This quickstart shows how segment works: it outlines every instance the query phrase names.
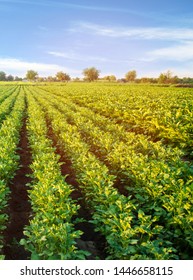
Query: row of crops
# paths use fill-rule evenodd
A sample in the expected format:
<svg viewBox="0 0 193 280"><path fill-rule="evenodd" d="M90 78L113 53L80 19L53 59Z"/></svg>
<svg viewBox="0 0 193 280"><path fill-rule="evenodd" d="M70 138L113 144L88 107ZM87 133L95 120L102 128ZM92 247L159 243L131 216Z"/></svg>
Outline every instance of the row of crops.
<svg viewBox="0 0 193 280"><path fill-rule="evenodd" d="M63 156L70 160L88 211L91 215L90 223L94 226L95 231L105 238L105 248L107 259L192 259L193 239L192 235L193 225L193 166L192 162L193 152L193 134L192 117L193 97L191 89L182 89L102 84L86 84L72 83L65 85L35 85L5 86L0 89L0 139L7 139L0 147L0 167L2 171L0 177L0 249L3 253L3 231L9 218L5 213L9 197L9 183L19 165L19 160L16 152L22 123L22 117L27 116L27 131L32 160L30 167L32 171L29 196L32 207L32 213L29 225L25 227L24 232L25 237L20 242L31 255L31 259L83 259L88 257L89 253L80 249L77 245L77 240L81 239L83 232L77 229L78 220L78 212L81 207L78 200L71 199L74 187L67 183L65 176L61 175L60 158L56 151L55 141ZM52 137L47 131L52 130Z"/></svg>
<svg viewBox="0 0 193 280"><path fill-rule="evenodd" d="M0 114L1 118L0 125L0 259L4 257L1 254L4 242L3 237L3 232L5 229L9 218L7 214L6 215L6 210L8 203L10 191L8 185L11 181L16 171L19 167L19 158L16 152L19 141L20 135L20 131L22 124L22 120L24 112L25 107L24 100L24 95L23 91L18 88L11 88L0 93L0 98L1 102L0 107Z"/></svg>

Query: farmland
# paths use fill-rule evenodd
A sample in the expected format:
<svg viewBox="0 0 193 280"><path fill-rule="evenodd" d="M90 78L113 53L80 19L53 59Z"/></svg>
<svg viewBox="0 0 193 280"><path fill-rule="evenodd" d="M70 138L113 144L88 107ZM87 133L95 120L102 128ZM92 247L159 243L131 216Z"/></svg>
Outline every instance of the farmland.
<svg viewBox="0 0 193 280"><path fill-rule="evenodd" d="M192 259L193 241L193 148L193 90L188 88L160 87L154 86L102 83L79 83L19 84L0 84L0 251L1 259L96 259L115 259L119 260L130 259Z"/></svg>

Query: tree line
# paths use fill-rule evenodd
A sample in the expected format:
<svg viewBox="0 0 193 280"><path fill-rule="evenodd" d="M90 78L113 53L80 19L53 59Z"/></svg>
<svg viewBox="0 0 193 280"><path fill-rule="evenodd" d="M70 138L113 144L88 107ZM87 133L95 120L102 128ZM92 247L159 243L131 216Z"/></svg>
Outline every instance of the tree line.
<svg viewBox="0 0 193 280"><path fill-rule="evenodd" d="M82 73L84 77L81 79L78 77L72 79L69 74L65 73L61 71L57 72L55 76L41 77L39 76L37 71L32 70L28 70L24 79L17 76L8 75L7 76L5 72L1 71L0 72L0 81L20 81L24 80L31 81L35 81L44 82L42 81L51 82L55 82L60 81L58 82L79 81L86 81L90 82L99 80L103 81L114 82L126 83L127 82L139 83L168 84L193 84L193 78L188 77L180 78L177 76L172 75L172 72L168 70L167 72L163 73L160 74L158 78L153 78L147 77L137 78L137 74L136 70L131 70L127 72L123 78L119 79L117 79L115 75L108 75L103 77L99 77L100 75L100 70L99 70L94 67L92 67L84 69Z"/></svg>
<svg viewBox="0 0 193 280"><path fill-rule="evenodd" d="M13 75L7 75L5 72L1 71L0 71L0 81L22 81L23 79L17 76L14 77Z"/></svg>

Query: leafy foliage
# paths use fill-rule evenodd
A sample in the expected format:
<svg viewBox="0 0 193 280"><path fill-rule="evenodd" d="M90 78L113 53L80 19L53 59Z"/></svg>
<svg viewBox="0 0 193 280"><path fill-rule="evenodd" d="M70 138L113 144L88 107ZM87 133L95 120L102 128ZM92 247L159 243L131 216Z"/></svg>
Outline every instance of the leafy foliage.
<svg viewBox="0 0 193 280"><path fill-rule="evenodd" d="M10 192L8 185L13 177L18 167L19 156L16 153L17 147L19 140L19 134L22 124L22 119L25 105L24 102L24 93L20 92L18 96L12 111L3 122L1 126L0 133L0 254L3 247L3 232L7 226L8 216L5 211L7 206ZM10 96L8 104L14 103L15 94Z"/></svg>
<svg viewBox="0 0 193 280"><path fill-rule="evenodd" d="M29 225L25 229L25 238L21 242L31 253L31 259L84 259L88 253L77 249L76 240L82 233L74 228L75 219L79 206L70 197L73 188L68 185L60 172L59 158L56 154L52 143L47 136L47 129L46 118L49 120L60 148L70 159L87 205L91 212L92 216L91 222L97 231L105 237L108 259L190 259L193 246L192 232L193 224L192 214L193 210L192 128L192 110L193 102L191 89L181 89L103 84L76 84L71 83L64 87L60 85L46 85L39 87L25 87L28 103L28 133L33 156L31 168L33 172L33 180L29 194L32 205L33 215ZM18 159L14 153L14 146L10 158L6 158L2 163L9 162L9 167L2 166L2 175L10 181L11 173L17 166ZM6 182L3 178L0 182L2 198L0 205L3 222L7 219L3 212L6 206L6 198L10 194L6 188ZM0 99L2 106L9 97L9 93L5 91ZM9 140L4 146L8 150L11 146ZM9 133L14 142L15 131ZM17 132L18 126L14 122L13 126ZM16 99L15 108L18 98L16 91ZM7 125L11 126L11 122L7 121ZM0 154L6 154L2 150Z"/></svg>
<svg viewBox="0 0 193 280"><path fill-rule="evenodd" d="M72 222L73 217L77 215L78 207L70 197L72 189L65 181L60 172L60 166L58 162L59 158L55 153L55 150L52 146L52 142L47 138L47 128L44 113L29 93L27 94L28 105L28 123L27 127L29 135L30 146L32 150L33 162L32 160L31 168L33 172L33 181L29 195L31 201L33 213L33 219L31 219L29 226L26 226L24 233L27 239L22 239L20 243L25 246L26 249L31 252L31 259L44 259L48 260L53 259L59 259L63 260L72 259L84 259L88 253L77 249L76 244L76 239L80 238L82 232L74 230L74 225Z"/></svg>

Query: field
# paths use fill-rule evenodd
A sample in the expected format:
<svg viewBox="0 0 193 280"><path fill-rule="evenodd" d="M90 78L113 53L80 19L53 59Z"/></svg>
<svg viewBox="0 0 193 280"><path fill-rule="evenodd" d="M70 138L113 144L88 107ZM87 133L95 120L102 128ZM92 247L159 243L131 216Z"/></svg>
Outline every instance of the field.
<svg viewBox="0 0 193 280"><path fill-rule="evenodd" d="M192 259L193 255L193 133L193 89L142 85L115 84L99 83L50 83L45 84L13 83L0 85L0 251L1 259L61 259L115 259L119 260L130 259Z"/></svg>

